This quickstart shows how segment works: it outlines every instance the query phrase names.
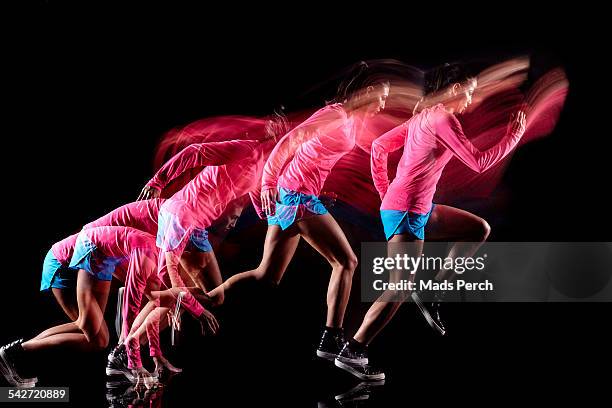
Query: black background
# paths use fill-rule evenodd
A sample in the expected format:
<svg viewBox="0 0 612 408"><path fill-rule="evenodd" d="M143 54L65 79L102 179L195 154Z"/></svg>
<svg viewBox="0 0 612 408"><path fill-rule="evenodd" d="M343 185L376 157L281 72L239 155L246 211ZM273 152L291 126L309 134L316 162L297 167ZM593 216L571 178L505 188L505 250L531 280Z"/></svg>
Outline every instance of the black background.
<svg viewBox="0 0 612 408"><path fill-rule="evenodd" d="M308 5L248 8L237 3L197 10L170 10L167 5L112 9L40 2L28 8L5 14L4 19L15 24L8 31L4 59L5 107L3 144L4 190L4 256L1 343L32 335L63 318L53 299L38 293L41 262L50 245L121 204L133 201L152 172L153 148L164 130L204 117L225 114L265 115L280 104L301 108L299 94L349 65L365 58L395 58L422 68L449 60L506 57L528 52L542 65L560 63L569 75L570 94L554 135L516 151L504 181L513 198L491 238L498 241L610 241L609 190L609 132L602 99L608 93L609 77L601 60L604 49L596 10L560 14L554 7L534 12L529 5L514 4L484 13L482 7L454 6L429 10L380 4L366 9ZM505 400L534 391L545 398L574 395L578 379L595 379L592 368L609 364L609 304L452 304L445 308L450 334L438 339L418 317L412 303L405 306L372 346L372 358L388 368L388 384L372 398L372 405L404 406L423 396L432 403L464 397L477 398L492 391ZM301 246L278 291L252 290L219 311L223 332L216 339L199 339L187 320L188 335L182 346L168 355L186 371L174 379L164 395L165 403L193 400L199 403L314 406L353 386L351 378L313 357L323 319L327 266L309 247ZM104 355L54 354L41 357L39 376L43 385L70 386L74 404L104 406ZM248 239L229 236L226 250L238 254L222 262L224 274L257 265L266 226L242 225ZM365 306L353 301L347 326L353 328ZM581 399L601 391L595 381Z"/></svg>

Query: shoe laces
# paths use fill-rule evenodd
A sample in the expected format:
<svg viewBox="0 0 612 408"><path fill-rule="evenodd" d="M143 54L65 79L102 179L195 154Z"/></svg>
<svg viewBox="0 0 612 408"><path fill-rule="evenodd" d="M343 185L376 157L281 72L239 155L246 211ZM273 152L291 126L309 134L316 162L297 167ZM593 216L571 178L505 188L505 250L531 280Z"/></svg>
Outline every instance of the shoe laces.
<svg viewBox="0 0 612 408"><path fill-rule="evenodd" d="M23 344L23 339L18 339L2 347L2 349L7 350L13 349L15 347L19 345L20 346L22 342Z"/></svg>

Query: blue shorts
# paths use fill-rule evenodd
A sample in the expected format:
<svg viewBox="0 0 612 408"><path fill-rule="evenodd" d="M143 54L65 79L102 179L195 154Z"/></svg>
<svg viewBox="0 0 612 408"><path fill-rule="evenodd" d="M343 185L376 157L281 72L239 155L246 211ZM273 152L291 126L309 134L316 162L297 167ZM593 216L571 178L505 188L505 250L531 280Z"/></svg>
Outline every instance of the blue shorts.
<svg viewBox="0 0 612 408"><path fill-rule="evenodd" d="M175 250L185 238L188 233L190 234L188 243L189 248L201 252L208 252L212 251L212 247L208 239L208 233L206 229L200 228L193 228L189 233L190 225L185 226L175 214L161 210L158 216L158 230L156 238L156 245L165 251Z"/></svg>
<svg viewBox="0 0 612 408"><path fill-rule="evenodd" d="M284 231L296 221L315 215L322 215L328 213L328 211L317 196L296 192L279 186L279 201L275 205L275 214L267 217L268 225L279 225Z"/></svg>
<svg viewBox="0 0 612 408"><path fill-rule="evenodd" d="M77 275L76 270L70 268L62 265L56 258L51 250L49 250L43 262L42 276L40 290L45 291L51 288L64 289L72 289L76 288L76 281Z"/></svg>
<svg viewBox="0 0 612 408"><path fill-rule="evenodd" d="M419 214L411 212L396 210L381 210L381 217L384 229L386 239L389 240L394 235L409 233L416 239L424 240L425 236L424 229L436 204L432 204L430 211L426 214Z"/></svg>
<svg viewBox="0 0 612 408"><path fill-rule="evenodd" d="M208 252L212 251L212 247L208 239L208 233L206 229L202 229L196 228L191 233L189 241L188 248L192 248L199 252Z"/></svg>
<svg viewBox="0 0 612 408"><path fill-rule="evenodd" d="M73 255L69 267L77 270L82 269L93 275L96 279L106 281L111 281L115 270L118 265L126 260L124 257L114 257L106 256L98 250L94 243L89 240L85 235L80 234L76 241Z"/></svg>

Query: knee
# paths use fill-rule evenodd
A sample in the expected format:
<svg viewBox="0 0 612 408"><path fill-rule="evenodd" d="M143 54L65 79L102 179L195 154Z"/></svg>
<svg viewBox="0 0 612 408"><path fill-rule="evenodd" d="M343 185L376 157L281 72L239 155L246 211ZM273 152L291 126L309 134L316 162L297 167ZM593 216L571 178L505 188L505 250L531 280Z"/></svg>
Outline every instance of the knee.
<svg viewBox="0 0 612 408"><path fill-rule="evenodd" d="M265 285L270 288L274 289L278 287L280 283L281 277L278 277L282 274L274 273L272 267L265 265L260 265L258 268L252 271L252 275L255 281Z"/></svg>
<svg viewBox="0 0 612 408"><path fill-rule="evenodd" d="M110 338L108 330L103 330L101 329L96 335L93 344L95 348L99 350L103 350L107 348L109 344Z"/></svg>
<svg viewBox="0 0 612 408"><path fill-rule="evenodd" d="M482 242L487 240L491 232L491 228L487 221L481 218L475 225L473 233L473 237L474 241L478 242Z"/></svg>
<svg viewBox="0 0 612 408"><path fill-rule="evenodd" d="M342 269L345 274L353 276L354 271L358 265L358 260L356 255L351 251L346 254L340 259L334 262L336 264L333 266L338 266Z"/></svg>
<svg viewBox="0 0 612 408"><path fill-rule="evenodd" d="M345 264L345 268L350 270L352 274L357 267L358 265L358 259L356 255L351 251L347 259Z"/></svg>

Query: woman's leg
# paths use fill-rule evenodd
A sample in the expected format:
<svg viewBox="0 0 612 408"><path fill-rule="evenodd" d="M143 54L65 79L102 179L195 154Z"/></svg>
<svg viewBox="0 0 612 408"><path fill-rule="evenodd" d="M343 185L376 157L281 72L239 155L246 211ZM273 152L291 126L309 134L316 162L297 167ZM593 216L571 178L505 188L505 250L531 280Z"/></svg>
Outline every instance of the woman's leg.
<svg viewBox="0 0 612 408"><path fill-rule="evenodd" d="M213 298L217 297L221 293L225 293L230 289L249 281L265 280L274 285L279 283L288 265L294 254L298 244L300 236L295 225L283 231L278 225L269 225L264 245L264 253L260 265L255 269L233 275L221 285L209 292L209 296Z"/></svg>
<svg viewBox="0 0 612 408"><path fill-rule="evenodd" d="M221 274L214 251L203 252L199 251L185 251L181 258L181 264L186 271L192 278L196 285L206 292L210 291L223 283ZM223 303L223 293L219 292L218 296L212 299L213 305L217 306Z"/></svg>
<svg viewBox="0 0 612 408"><path fill-rule="evenodd" d="M462 257L472 257L489 236L491 229L488 223L483 219L473 214L463 210L444 205L436 205L428 222L425 230L427 239L442 241L455 242L447 256L451 258ZM439 281L451 280L456 276L452 269L441 269L434 279Z"/></svg>
<svg viewBox="0 0 612 408"><path fill-rule="evenodd" d="M367 312L361 325L354 336L354 340L363 345L368 345L376 336L390 321L400 307L402 299L398 299L394 293L383 293L371 306ZM420 257L423 246L423 240L415 240L413 236L409 234L399 234L394 236L389 240L388 251L388 257L393 258L398 254L405 254L408 248L411 252L407 254L412 257ZM392 245L395 243L401 243L414 242L410 246ZM410 276L414 279L414 273ZM396 301L389 301L390 299Z"/></svg>
<svg viewBox="0 0 612 408"><path fill-rule="evenodd" d="M41 339L58 333L73 332L80 332L80 330L76 324L74 324L78 317L78 307L75 294L76 290L61 289L57 288L51 288L52 292L58 303L71 321L72 322L50 328L42 332L32 339Z"/></svg>
<svg viewBox="0 0 612 408"><path fill-rule="evenodd" d="M344 315L350 294L354 270L357 266L358 261L343 231L331 215L327 214L317 215L301 220L297 223L300 235L331 264L332 270L327 295L327 317L326 326L336 328L342 327Z"/></svg>
<svg viewBox="0 0 612 408"><path fill-rule="evenodd" d="M43 338L35 338L22 344L23 349L27 352L59 347L69 347L85 351L102 349L107 346L109 338L108 329L104 320L104 312L110 289L110 281L102 281L95 278L85 271L81 269L78 274L77 289L77 300L79 311L79 316L75 322L57 326L50 329L55 333Z"/></svg>
<svg viewBox="0 0 612 408"><path fill-rule="evenodd" d="M65 289L51 288L52 292L56 300L60 306L64 311L71 321L75 321L78 317L78 306L74 289Z"/></svg>

